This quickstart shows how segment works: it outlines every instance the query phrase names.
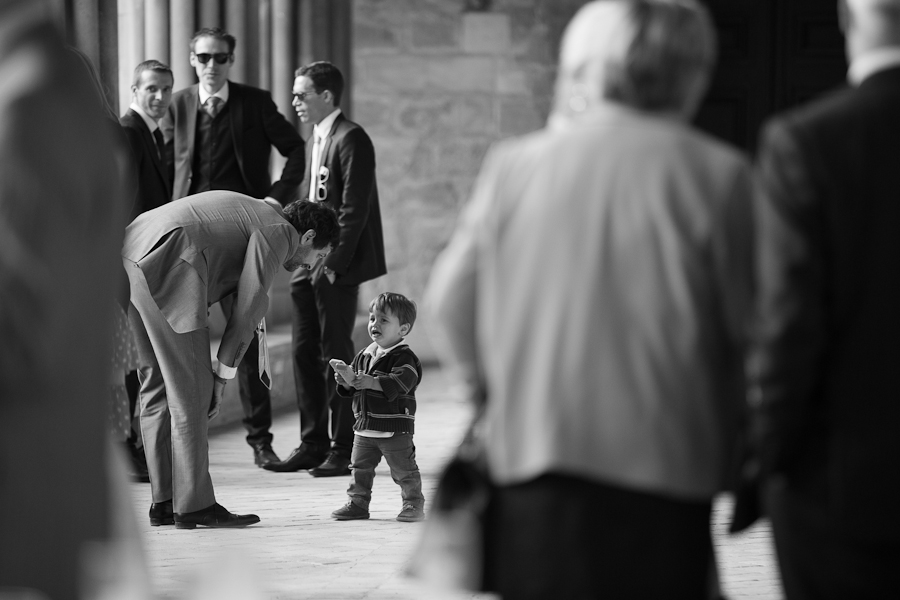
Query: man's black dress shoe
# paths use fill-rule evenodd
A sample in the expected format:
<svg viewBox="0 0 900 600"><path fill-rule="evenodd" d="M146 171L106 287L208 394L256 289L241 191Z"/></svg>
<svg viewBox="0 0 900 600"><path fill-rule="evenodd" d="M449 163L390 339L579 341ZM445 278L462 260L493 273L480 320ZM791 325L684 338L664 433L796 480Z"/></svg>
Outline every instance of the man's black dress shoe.
<svg viewBox="0 0 900 600"><path fill-rule="evenodd" d="M173 502L171 499L166 501L152 504L149 511L149 514L151 526L155 526L170 525L174 524L173 507Z"/></svg>
<svg viewBox="0 0 900 600"><path fill-rule="evenodd" d="M261 468L270 463L278 463L280 460L273 450L270 443L264 442L252 444L253 449L255 464Z"/></svg>
<svg viewBox="0 0 900 600"><path fill-rule="evenodd" d="M276 472L293 472L301 470L310 469L316 467L322 463L322 455L310 451L302 446L300 446L291 453L288 458L283 461L270 463L263 465L264 469Z"/></svg>
<svg viewBox="0 0 900 600"><path fill-rule="evenodd" d="M213 528L234 528L243 527L260 522L260 518L256 515L251 514L245 515L239 515L231 513L217 503L211 506L201 510L188 513L175 513L174 518L176 529L195 529L198 525Z"/></svg>
<svg viewBox="0 0 900 600"><path fill-rule="evenodd" d="M340 456L337 452L333 451L328 453L324 462L309 471L310 475L317 477L342 476L350 474L350 459Z"/></svg>

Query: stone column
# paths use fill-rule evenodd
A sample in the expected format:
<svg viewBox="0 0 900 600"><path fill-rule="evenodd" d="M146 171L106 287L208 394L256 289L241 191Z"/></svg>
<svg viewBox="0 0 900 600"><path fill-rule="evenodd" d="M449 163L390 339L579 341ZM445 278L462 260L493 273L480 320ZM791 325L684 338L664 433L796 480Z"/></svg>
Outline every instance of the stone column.
<svg viewBox="0 0 900 600"><path fill-rule="evenodd" d="M294 67L294 53L293 46L294 30L293 26L295 1L291 0L272 0L272 54L271 58L272 70L272 79L271 90L273 98L280 111L289 118L294 113L291 105Z"/></svg>
<svg viewBox="0 0 900 600"><path fill-rule="evenodd" d="M221 7L219 0L199 0L199 24L198 28L209 27L221 27L223 23Z"/></svg>
<svg viewBox="0 0 900 600"><path fill-rule="evenodd" d="M263 89L271 89L272 79L271 59L272 57L272 0L259 0L258 17L258 37L259 41L258 50L258 86Z"/></svg>
<svg viewBox="0 0 900 600"><path fill-rule="evenodd" d="M226 0L225 29L237 39L237 45L235 55L235 61L229 73L229 78L240 83L247 83L247 68L250 57L249 53L250 43L247 34L246 3L242 0Z"/></svg>
<svg viewBox="0 0 900 600"><path fill-rule="evenodd" d="M175 82L174 89L179 90L192 85L196 82L195 72L189 61L189 42L195 30L194 14L195 0L174 0L170 7L170 60L169 64L173 71Z"/></svg>
<svg viewBox="0 0 900 600"><path fill-rule="evenodd" d="M144 60L155 59L167 64L170 62L169 21L169 5L168 0L145 0L145 18L144 22L145 34L145 49L144 56L140 62Z"/></svg>
<svg viewBox="0 0 900 600"><path fill-rule="evenodd" d="M131 101L131 87L133 79L133 68L143 60L144 54L144 33L145 29L144 20L144 0L123 0L118 3L118 45L119 67L117 76L119 87L119 115L125 113Z"/></svg>

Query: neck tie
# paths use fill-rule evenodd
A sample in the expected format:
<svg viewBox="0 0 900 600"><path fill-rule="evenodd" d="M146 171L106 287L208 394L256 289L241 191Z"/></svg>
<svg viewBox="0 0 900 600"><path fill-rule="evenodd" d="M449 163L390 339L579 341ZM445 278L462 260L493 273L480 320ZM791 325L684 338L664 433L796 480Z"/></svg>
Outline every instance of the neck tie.
<svg viewBox="0 0 900 600"><path fill-rule="evenodd" d="M310 176L309 201L317 201L317 192L318 180L320 143L320 138L316 130L313 131L314 142L310 159Z"/></svg>
<svg viewBox="0 0 900 600"><path fill-rule="evenodd" d="M269 354L267 345L266 324L264 317L259 324L255 332L257 336L259 345L258 354L258 366L259 378L266 388L271 389L271 380L269 360Z"/></svg>
<svg viewBox="0 0 900 600"><path fill-rule="evenodd" d="M210 96L204 104L204 109L207 114L213 119L214 119L221 109L222 99L216 96Z"/></svg>
<svg viewBox="0 0 900 600"><path fill-rule="evenodd" d="M165 147L164 138L159 128L154 130L153 134L156 144L158 155L162 162L164 158Z"/></svg>

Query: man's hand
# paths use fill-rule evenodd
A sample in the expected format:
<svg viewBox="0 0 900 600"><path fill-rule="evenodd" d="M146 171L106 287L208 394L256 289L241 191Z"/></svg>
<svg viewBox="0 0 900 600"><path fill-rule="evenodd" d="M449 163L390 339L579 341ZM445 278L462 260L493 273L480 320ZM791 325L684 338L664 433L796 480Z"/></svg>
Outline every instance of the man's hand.
<svg viewBox="0 0 900 600"><path fill-rule="evenodd" d="M331 269L328 267L324 267L323 271L328 280L330 284L334 284L334 283L336 279L336 272Z"/></svg>
<svg viewBox="0 0 900 600"><path fill-rule="evenodd" d="M218 376L214 372L214 385L212 398L210 404L208 415L209 420L217 416L220 410L225 386L227 380Z"/></svg>

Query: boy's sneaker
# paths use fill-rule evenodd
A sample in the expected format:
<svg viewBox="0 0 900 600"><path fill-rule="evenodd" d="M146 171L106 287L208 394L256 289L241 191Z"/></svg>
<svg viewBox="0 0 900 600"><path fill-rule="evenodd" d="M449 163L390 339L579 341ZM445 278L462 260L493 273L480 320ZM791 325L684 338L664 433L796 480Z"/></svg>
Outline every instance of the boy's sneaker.
<svg viewBox="0 0 900 600"><path fill-rule="evenodd" d="M416 522L424 520L424 509L409 503L405 503L401 511L396 518L397 521L408 522Z"/></svg>
<svg viewBox="0 0 900 600"><path fill-rule="evenodd" d="M333 512L331 516L337 520L349 520L368 519L370 515L368 511L349 501L345 506Z"/></svg>

